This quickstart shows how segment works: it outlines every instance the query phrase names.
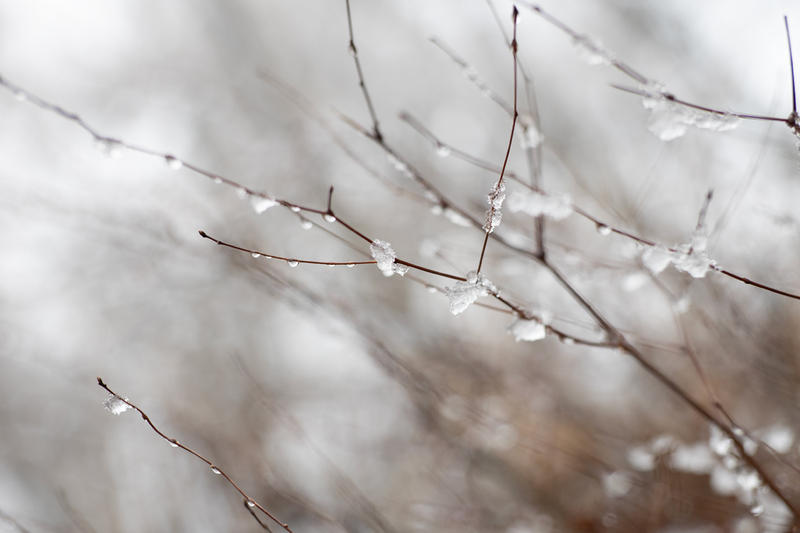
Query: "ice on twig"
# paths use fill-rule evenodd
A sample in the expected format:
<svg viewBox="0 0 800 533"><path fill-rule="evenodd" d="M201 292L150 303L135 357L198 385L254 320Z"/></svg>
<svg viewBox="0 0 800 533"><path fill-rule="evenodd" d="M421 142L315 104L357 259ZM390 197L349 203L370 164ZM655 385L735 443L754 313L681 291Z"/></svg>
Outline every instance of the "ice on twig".
<svg viewBox="0 0 800 533"><path fill-rule="evenodd" d="M486 221L483 228L487 233L493 232L500 224L502 217L501 208L506 196L505 191L505 185L502 181L498 181L491 189L487 196L488 203L490 204L490 208L486 214Z"/></svg>
<svg viewBox="0 0 800 533"><path fill-rule="evenodd" d="M535 148L543 142L544 136L537 126L534 117L529 113L524 113L519 116L519 122L523 129L520 142L523 149Z"/></svg>
<svg viewBox="0 0 800 533"><path fill-rule="evenodd" d="M274 199L267 197L267 196L255 194L250 196L250 201L252 207L257 214L261 214L268 209L277 205L279 202Z"/></svg>
<svg viewBox="0 0 800 533"><path fill-rule="evenodd" d="M376 239L372 243L370 247L371 255L376 261L378 267L385 276L389 277L396 273L402 276L410 270L408 266L396 263L396 254L390 243Z"/></svg>
<svg viewBox="0 0 800 533"><path fill-rule="evenodd" d="M567 217L572 213L573 209L571 197L565 194L560 194L544 193L536 191L528 192L514 192L509 196L508 207L513 212L523 212L532 216L537 216L544 215L556 220L560 220Z"/></svg>
<svg viewBox="0 0 800 533"><path fill-rule="evenodd" d="M645 94L643 98L643 106L650 111L647 127L648 131L663 141L669 141L682 136L687 132L689 126L721 132L729 131L735 128L740 121L739 117L727 113L710 112L693 108L676 102L663 84L653 81L639 86Z"/></svg>
<svg viewBox="0 0 800 533"><path fill-rule="evenodd" d="M517 316L508 328L508 333L514 335L516 341L536 341L546 338L546 327L542 319L534 318L528 319Z"/></svg>
<svg viewBox="0 0 800 533"><path fill-rule="evenodd" d="M459 226L464 227L472 227L472 222L454 209L447 207L441 213L452 223Z"/></svg>
<svg viewBox="0 0 800 533"><path fill-rule="evenodd" d="M104 407L116 415L119 415L132 407L127 403L127 399L123 399L115 394L111 394L103 403Z"/></svg>
<svg viewBox="0 0 800 533"><path fill-rule="evenodd" d="M475 271L471 271L467 274L466 281L459 281L455 283L454 287L445 287L445 293L450 301L450 312L456 316L465 310L481 296L487 296L491 293L496 293L497 289L486 277L483 273L480 274Z"/></svg>
<svg viewBox="0 0 800 533"><path fill-rule="evenodd" d="M590 65L610 65L616 61L614 54L606 49L598 39L588 35L582 35L577 37L573 38L573 44L580 58Z"/></svg>
<svg viewBox="0 0 800 533"><path fill-rule="evenodd" d="M119 140L108 137L95 137L95 148L100 151L105 155L111 158L119 158L122 154L126 146Z"/></svg>
<svg viewBox="0 0 800 533"><path fill-rule="evenodd" d="M414 174L406 163L397 158L393 153L387 154L387 159L392 166L399 172L409 178L414 178Z"/></svg>
<svg viewBox="0 0 800 533"><path fill-rule="evenodd" d="M677 270L685 272L696 278L703 278L709 270L716 266L716 262L710 258L706 251L707 243L707 238L704 228L700 227L691 232L689 242L678 245L672 250L660 243L650 247L643 253L642 258L644 264L655 275L659 275L671 262Z"/></svg>

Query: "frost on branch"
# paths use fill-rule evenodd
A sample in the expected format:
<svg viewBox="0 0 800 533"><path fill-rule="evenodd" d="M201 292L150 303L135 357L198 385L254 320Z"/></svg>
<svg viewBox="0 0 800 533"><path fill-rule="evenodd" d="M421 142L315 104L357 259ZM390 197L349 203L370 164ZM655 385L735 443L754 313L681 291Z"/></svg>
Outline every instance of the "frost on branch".
<svg viewBox="0 0 800 533"><path fill-rule="evenodd" d="M523 133L520 141L523 149L536 148L544 141L544 136L537 126L534 117L529 113L524 113L519 115L519 121L523 129Z"/></svg>
<svg viewBox="0 0 800 533"><path fill-rule="evenodd" d="M662 244L657 244L648 248L642 255L643 264L655 275L659 275L671 262L677 270L689 273L692 277L703 278L709 270L716 266L716 262L710 258L706 251L707 239L704 228L700 227L691 232L689 243L677 245L674 249L670 249Z"/></svg>
<svg viewBox="0 0 800 533"><path fill-rule="evenodd" d="M493 232L495 228L499 226L502 218L501 208L506 196L505 191L505 184L501 181L500 181L494 185L488 194L487 197L490 208L486 214L486 222L482 228L488 233Z"/></svg>
<svg viewBox="0 0 800 533"><path fill-rule="evenodd" d="M517 316L508 328L509 334L514 335L516 341L536 341L546 338L546 327L543 321L537 318L528 319Z"/></svg>
<svg viewBox="0 0 800 533"><path fill-rule="evenodd" d="M132 407L127 403L127 399L123 399L117 395L111 394L103 403L104 407L116 415L119 415L127 410Z"/></svg>
<svg viewBox="0 0 800 533"><path fill-rule="evenodd" d="M376 261L378 267L385 276L389 277L396 273L402 276L410 270L408 266L396 263L396 254L389 243L376 239L370 246L371 255Z"/></svg>
<svg viewBox="0 0 800 533"><path fill-rule="evenodd" d="M649 83L641 85L640 89L646 94L643 98L643 106L650 111L647 126L648 131L663 141L669 141L685 135L689 125L697 128L721 132L729 131L735 128L740 123L740 118L728 113L717 113L698 110L676 102L663 84L651 80Z"/></svg>
<svg viewBox="0 0 800 533"><path fill-rule="evenodd" d="M250 199L251 205L254 211L258 214L262 213L268 209L275 206L279 204L278 201L267 196L258 194L250 195Z"/></svg>
<svg viewBox="0 0 800 533"><path fill-rule="evenodd" d="M508 206L512 212L523 212L532 216L537 216L544 215L556 220L560 220L567 217L572 213L573 209L571 197L565 194L547 194L536 191L531 191L527 192L515 192L510 195Z"/></svg>
<svg viewBox="0 0 800 533"><path fill-rule="evenodd" d="M468 306L477 300L480 296L487 296L491 293L496 293L497 289L486 277L484 274L479 274L475 271L470 271L467 275L467 281L458 281L453 288L445 287L445 293L450 301L450 313L457 315L466 310Z"/></svg>
<svg viewBox="0 0 800 533"><path fill-rule="evenodd" d="M616 60L614 54L605 48L599 40L589 35L581 35L573 39L573 44L577 53L581 59L590 65L612 65Z"/></svg>

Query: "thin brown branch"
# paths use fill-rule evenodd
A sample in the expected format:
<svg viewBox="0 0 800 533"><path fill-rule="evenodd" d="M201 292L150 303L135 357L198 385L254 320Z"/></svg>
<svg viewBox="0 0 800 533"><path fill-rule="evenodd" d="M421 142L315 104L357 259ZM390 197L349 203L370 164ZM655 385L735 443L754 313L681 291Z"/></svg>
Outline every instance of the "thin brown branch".
<svg viewBox="0 0 800 533"><path fill-rule="evenodd" d="M202 455L190 448L180 443L176 439L169 437L160 431L145 412L127 399L120 396L112 390L109 387L100 377L97 377L98 385L107 391L115 401L122 402L139 413L155 433L168 442L171 446L179 448L193 455L208 465L214 473L220 475L227 480L244 499L247 506L259 509L259 510L289 533L293 533L291 529L287 524L280 521L259 503L249 496L218 466L213 463Z"/></svg>
<svg viewBox="0 0 800 533"><path fill-rule="evenodd" d="M378 119L368 92L354 39L353 27L350 6L350 1L346 0L347 14L349 34L350 39L349 46L349 54L353 57L356 67L359 79L359 83L363 93L370 115L373 125L372 135L379 141L383 139L379 126Z"/></svg>

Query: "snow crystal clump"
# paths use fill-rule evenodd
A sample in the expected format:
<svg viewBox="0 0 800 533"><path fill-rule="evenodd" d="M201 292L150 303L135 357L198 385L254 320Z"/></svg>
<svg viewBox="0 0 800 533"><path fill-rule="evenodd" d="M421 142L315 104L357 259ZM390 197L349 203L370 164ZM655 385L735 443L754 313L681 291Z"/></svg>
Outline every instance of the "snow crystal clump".
<svg viewBox="0 0 800 533"><path fill-rule="evenodd" d="M721 132L730 131L738 125L740 118L728 113L722 113L710 112L692 108L676 102L663 84L653 81L640 86L641 90L646 94L643 98L643 106L651 111L647 126L648 131L663 141L669 141L685 135L689 126Z"/></svg>
<svg viewBox="0 0 800 533"><path fill-rule="evenodd" d="M508 330L510 334L514 335L517 342L522 341L535 341L540 340L546 337L546 327L542 320L538 319L528 319L517 317L510 325Z"/></svg>
<svg viewBox="0 0 800 533"><path fill-rule="evenodd" d="M523 212L529 215L534 216L545 215L555 220L560 220L566 218L572 213L573 209L571 197L565 194L547 194L535 191L524 192L516 192L510 195L509 200L509 209L513 212Z"/></svg>
<svg viewBox="0 0 800 533"><path fill-rule="evenodd" d="M494 185L487 196L488 203L490 204L490 210L487 211L486 216L486 222L482 228L488 233L493 232L495 228L499 226L502 218L501 207L506 197L505 190L505 184L501 181L500 181Z"/></svg>
<svg viewBox="0 0 800 533"><path fill-rule="evenodd" d="M524 113L519 116L520 123L523 129L523 133L520 140L522 149L524 150L538 147L544 140L544 136L537 126L534 117L529 113Z"/></svg>
<svg viewBox="0 0 800 533"><path fill-rule="evenodd" d="M609 65L616 61L614 54L604 48L601 42L597 39L588 35L581 35L573 39L573 43L580 58L590 65L594 66L599 65Z"/></svg>
<svg viewBox="0 0 800 533"><path fill-rule="evenodd" d="M250 198L251 205L253 209L257 214L261 214L268 209L277 205L279 205L277 201L271 198L265 196L253 194Z"/></svg>
<svg viewBox="0 0 800 533"><path fill-rule="evenodd" d="M370 247L371 255L376 261L378 267L385 276L389 277L396 273L402 276L410 270L408 266L396 263L396 254L389 243L375 239Z"/></svg>
<svg viewBox="0 0 800 533"><path fill-rule="evenodd" d="M707 237L702 227L692 231L689 235L689 242L678 245L672 250L661 244L657 244L648 248L642 255L643 264L655 275L659 275L671 262L677 270L685 272L696 278L703 278L710 269L716 267L716 262L710 258L706 251L707 245Z"/></svg>
<svg viewBox="0 0 800 533"><path fill-rule="evenodd" d="M453 288L445 287L445 293L450 301L450 313L457 315L466 310L469 305L476 301L479 297L488 295L497 291L496 287L488 280L484 274L479 274L475 271L470 271L467 275L467 281L457 281Z"/></svg>
<svg viewBox="0 0 800 533"><path fill-rule="evenodd" d="M118 396L111 394L103 403L104 407L116 415L119 415L127 410L131 408L126 399L124 400Z"/></svg>

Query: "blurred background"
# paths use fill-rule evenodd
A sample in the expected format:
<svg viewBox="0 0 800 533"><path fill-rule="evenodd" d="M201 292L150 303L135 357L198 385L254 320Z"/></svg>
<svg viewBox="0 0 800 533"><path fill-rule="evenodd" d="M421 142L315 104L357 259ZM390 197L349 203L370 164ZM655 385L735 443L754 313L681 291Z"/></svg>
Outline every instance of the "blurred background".
<svg viewBox="0 0 800 533"><path fill-rule="evenodd" d="M422 274L385 278L376 267L290 266L218 246L198 235L199 230L234 244L277 255L322 261L362 261L369 245L316 216L309 230L298 215L278 206L259 215L230 187L132 150L108 158L77 125L1 90L0 103L0 526L11 532L259 531L238 493L201 461L161 440L136 413L110 414L96 376L143 409L163 432L209 458L294 531L491 531L517 533L576 531L784 531L790 517L784 504L735 465L707 423L625 354L558 341L517 342L507 331L513 316L474 305L456 318L440 290L453 282ZM476 268L484 234L424 199L424 190L395 169L383 150L336 117L341 114L372 127L350 54L345 2L323 1L0 0L0 75L27 91L78 115L102 134L176 157L248 187L303 206L325 209L330 185L336 215L371 238L389 241L402 259L460 276ZM734 132L690 131L667 144L649 133L641 98L609 87L637 84L610 67L587 65L564 32L520 6L519 59L533 79L540 123L543 184L609 225L667 246L688 242L709 189L715 191L706 216L711 257L729 271L798 294L800 172L797 140L781 122L743 121ZM798 470L800 303L712 274L697 280L670 267L656 277L641 264L641 250L631 239L596 231L595 224L575 215L546 225L548 257L582 293L652 361L706 406L708 393L689 356L694 352L713 390L737 423L781 454L783 461L755 442L751 451L788 497L800 502ZM512 59L491 8L509 34L512 4L503 0L352 1L352 16L360 59L386 142L463 210L482 221L496 175L438 150L397 115L405 110L448 145L500 166L511 126L508 113L486 97L431 37L470 63L487 85L508 103L513 100ZM795 2L720 1L562 0L541 6L571 27L596 37L622 60L688 102L725 110L786 118L793 107L783 14L800 36L800 10ZM580 338L602 340L602 332L547 271L530 258L490 241L483 270L507 297ZM497 234L523 250L535 250L531 217L506 212ZM508 168L526 179L529 171L520 141L515 140Z"/></svg>

